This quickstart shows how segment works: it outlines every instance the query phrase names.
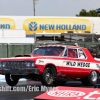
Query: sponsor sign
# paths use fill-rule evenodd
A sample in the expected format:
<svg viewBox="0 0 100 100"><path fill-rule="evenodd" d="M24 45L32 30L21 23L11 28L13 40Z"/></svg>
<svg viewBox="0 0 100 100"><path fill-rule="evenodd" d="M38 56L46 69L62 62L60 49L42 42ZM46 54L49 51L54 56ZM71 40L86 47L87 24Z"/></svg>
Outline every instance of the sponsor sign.
<svg viewBox="0 0 100 100"><path fill-rule="evenodd" d="M41 99L45 100L43 99L48 100L100 100L100 89L92 88L84 88L70 87L59 87L61 86L57 87L49 91L48 91L45 93L35 98L35 100L39 99L43 100Z"/></svg>
<svg viewBox="0 0 100 100"><path fill-rule="evenodd" d="M71 66L84 67L90 67L90 63L86 62L77 62L73 61L75 62L69 61L63 61L67 63L66 64L67 66Z"/></svg>
<svg viewBox="0 0 100 100"><path fill-rule="evenodd" d="M36 33L55 33L53 32L58 33L64 33L72 31L74 34L74 32L77 33L82 32L80 33L85 33L86 31L91 32L91 22L89 20L85 19L68 18L33 18L31 19L27 19L25 20L23 25L23 29L26 29L27 33L27 35L33 34Z"/></svg>
<svg viewBox="0 0 100 100"><path fill-rule="evenodd" d="M0 29L15 29L15 21L13 19L5 18L0 18Z"/></svg>

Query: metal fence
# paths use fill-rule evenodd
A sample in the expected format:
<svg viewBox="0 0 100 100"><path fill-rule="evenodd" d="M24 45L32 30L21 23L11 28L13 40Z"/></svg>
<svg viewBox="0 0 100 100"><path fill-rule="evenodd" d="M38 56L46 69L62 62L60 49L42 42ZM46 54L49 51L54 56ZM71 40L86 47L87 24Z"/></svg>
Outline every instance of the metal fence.
<svg viewBox="0 0 100 100"><path fill-rule="evenodd" d="M38 46L38 44L33 44L35 45L31 44L0 44L0 58L4 58L13 57L16 55L25 54L29 54L33 51L36 46Z"/></svg>
<svg viewBox="0 0 100 100"><path fill-rule="evenodd" d="M13 57L16 55L25 54L31 54L31 53L34 49L36 47L40 45L47 45L45 44L0 44L0 58L4 58ZM96 45L100 44L99 42L92 43L90 42L91 43L87 42L77 42L80 47L90 48L92 45L92 47ZM65 43L60 43L60 45L74 45L75 42L67 42ZM46 44L49 45L51 45L51 43ZM52 44L53 46L53 43Z"/></svg>

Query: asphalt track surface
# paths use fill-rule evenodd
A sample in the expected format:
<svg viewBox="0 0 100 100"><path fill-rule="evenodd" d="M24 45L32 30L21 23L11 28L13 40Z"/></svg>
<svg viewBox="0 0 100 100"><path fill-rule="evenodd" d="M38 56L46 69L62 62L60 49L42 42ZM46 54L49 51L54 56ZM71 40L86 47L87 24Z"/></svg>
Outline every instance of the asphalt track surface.
<svg viewBox="0 0 100 100"><path fill-rule="evenodd" d="M16 87L25 87L26 88L28 86L36 87L34 86L39 87L39 91L34 91L36 90L29 92L31 91L23 92L22 91L20 92L15 91L17 92L14 91L0 91L0 100L34 100L34 97L39 96L41 94L47 92L45 91L41 91L41 86L42 86L41 82L31 81L20 81L17 85ZM81 82L79 81L70 81L68 82L63 86L68 87L80 87L89 88L93 88L93 86L88 87L90 86L87 87L83 86ZM0 87L5 86L9 86L5 83L7 82L1 82L0 85Z"/></svg>

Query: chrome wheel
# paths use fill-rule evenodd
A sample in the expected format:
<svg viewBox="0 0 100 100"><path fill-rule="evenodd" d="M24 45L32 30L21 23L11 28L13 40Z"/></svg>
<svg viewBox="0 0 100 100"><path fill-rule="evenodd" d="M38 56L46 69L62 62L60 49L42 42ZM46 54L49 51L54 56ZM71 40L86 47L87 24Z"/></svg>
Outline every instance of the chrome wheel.
<svg viewBox="0 0 100 100"><path fill-rule="evenodd" d="M92 71L91 74L91 79L92 81L96 81L98 77L97 74L97 72L96 71Z"/></svg>
<svg viewBox="0 0 100 100"><path fill-rule="evenodd" d="M88 75L89 76L81 79L83 85L89 86L93 86L97 83L98 75L97 71L93 71Z"/></svg>
<svg viewBox="0 0 100 100"><path fill-rule="evenodd" d="M45 68L42 75L41 76L41 80L42 84L47 86L51 86L53 82L54 76L53 70L49 67Z"/></svg>
<svg viewBox="0 0 100 100"><path fill-rule="evenodd" d="M46 70L45 78L47 83L50 84L53 82L52 72L49 68L48 70Z"/></svg>

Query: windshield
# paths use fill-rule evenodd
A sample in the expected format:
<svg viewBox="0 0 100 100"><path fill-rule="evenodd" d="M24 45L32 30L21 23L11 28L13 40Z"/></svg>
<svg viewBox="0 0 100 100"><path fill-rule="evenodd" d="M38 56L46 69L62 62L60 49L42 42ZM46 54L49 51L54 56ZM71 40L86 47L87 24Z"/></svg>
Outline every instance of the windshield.
<svg viewBox="0 0 100 100"><path fill-rule="evenodd" d="M40 48L35 48L31 55L40 55L49 56L47 55L52 56L58 56L62 54L64 49L64 47L38 47Z"/></svg>

